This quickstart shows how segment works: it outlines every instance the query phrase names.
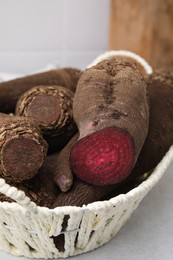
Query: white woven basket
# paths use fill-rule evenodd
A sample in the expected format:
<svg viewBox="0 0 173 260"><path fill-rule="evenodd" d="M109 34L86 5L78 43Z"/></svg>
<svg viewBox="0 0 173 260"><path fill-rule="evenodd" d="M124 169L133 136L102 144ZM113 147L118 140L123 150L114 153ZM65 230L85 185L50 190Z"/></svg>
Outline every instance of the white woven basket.
<svg viewBox="0 0 173 260"><path fill-rule="evenodd" d="M36 258L63 258L83 253L94 249L109 241L111 238L115 236L120 229L126 222L142 200L153 186L157 183L164 173L173 159L173 145L147 180L143 182L137 187L133 189L126 194L121 194L109 200L100 202L95 202L82 207L72 207L68 206L51 209L37 206L27 198L23 192L7 185L3 179L0 179L0 191L10 197L16 200L16 203L0 202L0 249L9 253L19 256L23 255L27 257ZM64 242L65 251L62 252L57 249L51 236L64 235L65 241ZM65 230L62 229L62 225L66 216L69 216L67 226Z"/></svg>
<svg viewBox="0 0 173 260"><path fill-rule="evenodd" d="M16 202L11 203L5 202L0 202L0 249L14 255L21 256L21 255L32 258L63 258L83 253L94 249L109 241L111 238L115 236L120 229L126 222L142 200L153 186L157 183L164 173L173 159L173 145L147 180L143 181L139 186L133 189L126 194L121 194L106 201L100 201L89 204L82 207L75 207L68 206L51 209L43 207L39 207L28 198L23 191L19 191L15 187L11 187L7 184L6 184L4 179L0 179L0 192L11 198ZM52 237L56 237L57 236L64 237L64 246L65 250L62 252L56 248ZM68 220L65 230L63 224L67 219L68 216Z"/></svg>

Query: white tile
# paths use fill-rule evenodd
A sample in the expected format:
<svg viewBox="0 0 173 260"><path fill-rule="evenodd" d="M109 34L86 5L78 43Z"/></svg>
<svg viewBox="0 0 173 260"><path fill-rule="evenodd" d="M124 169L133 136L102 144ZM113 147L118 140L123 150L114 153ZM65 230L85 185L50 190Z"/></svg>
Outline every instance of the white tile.
<svg viewBox="0 0 173 260"><path fill-rule="evenodd" d="M32 73L32 72L41 70L47 66L51 66L49 65L60 67L75 67L80 69L84 69L100 54L104 52L104 50L100 50L96 51L84 51L79 52L79 51L54 52L9 52L1 53L0 51L0 72L16 73L23 74Z"/></svg>
<svg viewBox="0 0 173 260"><path fill-rule="evenodd" d="M46 66L50 64L54 64L58 66L62 66L62 53L60 52L9 52L1 53L0 51L0 71L2 72L17 73L21 74L20 73L24 74L31 73L34 71L36 71L46 67Z"/></svg>
<svg viewBox="0 0 173 260"><path fill-rule="evenodd" d="M104 50L99 50L97 51L82 51L84 52L76 51L68 51L63 54L62 59L62 66L69 66L76 67L81 69L85 69L97 56L104 52Z"/></svg>
<svg viewBox="0 0 173 260"><path fill-rule="evenodd" d="M56 60L62 66L75 66L83 69L99 54L103 52L107 49L108 41L109 10L110 0L36 0L17 0L13 1L9 0L4 1L0 0L0 71L15 73L28 73L39 69Z"/></svg>
<svg viewBox="0 0 173 260"><path fill-rule="evenodd" d="M110 0L69 0L64 0L63 5L64 3L64 14L63 12L64 17L63 21L65 24L64 29L66 30L63 32L64 36L63 45L65 49L74 50L90 50L107 49L108 41L109 16Z"/></svg>
<svg viewBox="0 0 173 260"><path fill-rule="evenodd" d="M63 14L62 11L62 6L63 0L23 0L17 0L13 1L9 0L4 1L0 0L0 50L35 50L62 49L62 29L63 31L62 18Z"/></svg>

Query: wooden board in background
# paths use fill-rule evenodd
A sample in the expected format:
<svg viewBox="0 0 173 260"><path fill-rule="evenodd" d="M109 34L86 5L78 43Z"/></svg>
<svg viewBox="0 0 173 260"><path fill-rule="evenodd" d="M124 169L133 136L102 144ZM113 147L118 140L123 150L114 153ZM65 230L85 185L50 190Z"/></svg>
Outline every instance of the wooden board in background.
<svg viewBox="0 0 173 260"><path fill-rule="evenodd" d="M133 51L140 55L144 58L155 68L163 67L167 69L173 70L173 0L111 0L110 30L109 39L109 49L112 50L121 49Z"/></svg>

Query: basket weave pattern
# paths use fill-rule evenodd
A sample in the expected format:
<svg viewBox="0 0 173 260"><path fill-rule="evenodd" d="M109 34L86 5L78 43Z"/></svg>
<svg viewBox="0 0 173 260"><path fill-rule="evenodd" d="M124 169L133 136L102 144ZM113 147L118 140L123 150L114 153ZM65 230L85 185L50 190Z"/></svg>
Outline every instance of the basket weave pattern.
<svg viewBox="0 0 173 260"><path fill-rule="evenodd" d="M95 202L82 207L72 207L68 206L51 209L37 206L27 198L23 192L17 190L13 187L6 188L5 180L0 180L0 192L17 199L19 201L15 203L0 202L0 249L17 256L23 255L27 257L36 258L57 258L66 257L83 253L94 249L104 244L117 234L117 233L126 222L142 200L152 187L157 183L164 173L173 158L173 146L170 149L147 180L143 182L137 187L133 189L126 194L122 194L107 201ZM58 250L55 246L53 238L59 236L64 237L64 251ZM64 221L68 216L68 221L65 230L63 226Z"/></svg>

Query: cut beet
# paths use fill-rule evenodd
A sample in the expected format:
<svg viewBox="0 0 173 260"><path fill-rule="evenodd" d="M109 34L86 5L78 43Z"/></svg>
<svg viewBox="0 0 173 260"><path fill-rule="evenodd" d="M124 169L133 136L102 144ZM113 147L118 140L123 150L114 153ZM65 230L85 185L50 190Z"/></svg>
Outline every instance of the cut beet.
<svg viewBox="0 0 173 260"><path fill-rule="evenodd" d="M132 138L128 132L119 128L113 127L109 127L101 130L83 138L79 140L73 148L70 155L70 164L73 172L82 180L96 185L115 184L121 182L129 176L132 170L134 163L134 146Z"/></svg>

